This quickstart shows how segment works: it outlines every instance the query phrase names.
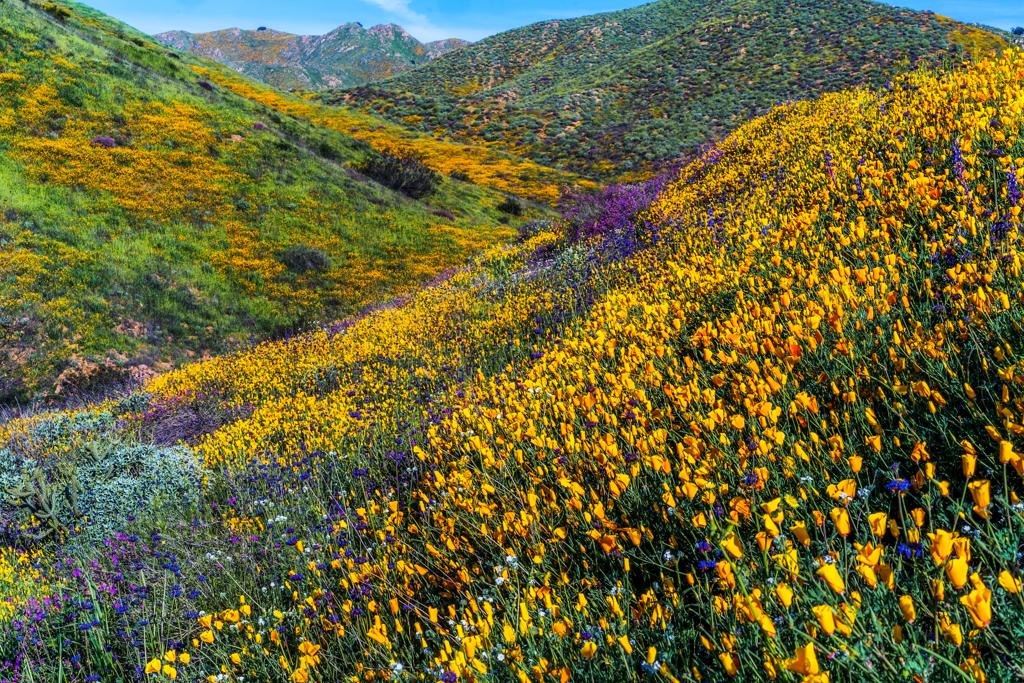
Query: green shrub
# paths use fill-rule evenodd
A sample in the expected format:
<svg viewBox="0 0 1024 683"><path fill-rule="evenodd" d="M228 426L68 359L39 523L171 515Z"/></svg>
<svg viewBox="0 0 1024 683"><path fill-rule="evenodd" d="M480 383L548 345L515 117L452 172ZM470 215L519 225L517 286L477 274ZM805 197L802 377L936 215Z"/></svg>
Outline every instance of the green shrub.
<svg viewBox="0 0 1024 683"><path fill-rule="evenodd" d="M16 446L28 456L42 455L59 446L70 443L83 443L110 429L115 423L115 415L106 411L74 413L62 413L43 419L33 426L24 437L17 439Z"/></svg>
<svg viewBox="0 0 1024 683"><path fill-rule="evenodd" d="M311 272L325 272L331 268L331 260L328 254L320 249L303 244L298 244L287 248L279 256L280 261L293 272L300 274Z"/></svg>
<svg viewBox="0 0 1024 683"><path fill-rule="evenodd" d="M0 450L0 499L4 518L20 525L34 524L33 537L38 540L75 534L79 542L94 542L126 528L139 518L162 506L182 506L192 501L200 490L202 475L201 465L192 451L183 447L168 448L151 445L131 445L96 441L79 448L74 455L55 464L48 462L36 464L8 450Z"/></svg>
<svg viewBox="0 0 1024 683"><path fill-rule="evenodd" d="M507 196L504 201L499 204L496 208L503 213L517 217L522 215L525 209L522 203L518 198L511 196Z"/></svg>
<svg viewBox="0 0 1024 683"><path fill-rule="evenodd" d="M8 449L0 449L0 500L4 497L3 493L16 486L21 482L26 470L26 464L25 459Z"/></svg>
<svg viewBox="0 0 1024 683"><path fill-rule="evenodd" d="M385 186L415 199L422 199L435 191L440 181L440 176L424 164L421 159L412 154L398 155L389 153L373 152L360 168L361 172Z"/></svg>
<svg viewBox="0 0 1024 683"><path fill-rule="evenodd" d="M202 474L200 463L192 451L183 447L164 448L151 445L126 446L115 444L94 445L95 458L78 469L76 478L80 491L80 504L85 517L86 537L101 537L125 527L136 517L142 516L160 506L180 506L194 500L200 489Z"/></svg>
<svg viewBox="0 0 1024 683"><path fill-rule="evenodd" d="M325 140L318 143L317 148L317 154L323 158L332 161L338 161L344 158L344 153L333 144L330 142Z"/></svg>

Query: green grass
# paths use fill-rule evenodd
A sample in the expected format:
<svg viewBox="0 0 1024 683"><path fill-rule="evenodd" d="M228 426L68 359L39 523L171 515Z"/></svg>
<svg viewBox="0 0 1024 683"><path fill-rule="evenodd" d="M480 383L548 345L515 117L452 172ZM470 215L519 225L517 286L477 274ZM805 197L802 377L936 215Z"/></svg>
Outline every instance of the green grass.
<svg viewBox="0 0 1024 683"><path fill-rule="evenodd" d="M356 171L371 150L365 143L203 82L194 69L214 66L160 46L144 35L83 5L30 2L5 3L0 18L0 377L0 402L25 401L52 395L65 371L65 391L89 389L88 367L107 366L121 374L230 348L304 327L308 322L348 315L369 304L406 291L444 269L461 263L480 247L509 237L517 224L546 212L535 205L524 219L510 219L496 209L502 193L445 178L435 193L418 202L389 190ZM298 244L327 252L332 266L323 273L294 273L281 265L280 253ZM116 139L116 149L106 149L92 142L98 135Z"/></svg>

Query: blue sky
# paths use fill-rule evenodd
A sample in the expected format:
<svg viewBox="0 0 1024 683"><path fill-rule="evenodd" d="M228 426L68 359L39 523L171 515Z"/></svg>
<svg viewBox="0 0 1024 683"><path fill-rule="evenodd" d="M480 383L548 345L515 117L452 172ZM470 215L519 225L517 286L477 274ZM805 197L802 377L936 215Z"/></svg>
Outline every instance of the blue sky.
<svg viewBox="0 0 1024 683"><path fill-rule="evenodd" d="M83 0L91 5L150 33L174 29L202 31L231 27L255 28L264 24L280 30L313 34L323 33L347 21L360 21L367 25L390 22L398 23L423 40L458 37L475 40L500 31L547 19L578 16L641 4L642 0L286 0L101 0ZM929 9L962 20L1008 28L1024 24L1024 0L901 0L898 4L919 9Z"/></svg>
<svg viewBox="0 0 1024 683"><path fill-rule="evenodd" d="M897 5L920 10L930 10L959 20L993 26L1005 29L1010 29L1016 26L1024 26L1024 0L902 0L891 2Z"/></svg>

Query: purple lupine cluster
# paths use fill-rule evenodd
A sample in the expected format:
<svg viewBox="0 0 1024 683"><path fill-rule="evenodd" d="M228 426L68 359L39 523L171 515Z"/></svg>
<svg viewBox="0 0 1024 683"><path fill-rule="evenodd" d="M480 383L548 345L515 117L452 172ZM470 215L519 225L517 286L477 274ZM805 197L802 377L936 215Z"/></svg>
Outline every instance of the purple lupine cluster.
<svg viewBox="0 0 1024 683"><path fill-rule="evenodd" d="M728 243L728 237L724 227L724 218L715 214L714 209L708 209L707 228L713 243L719 247L726 247Z"/></svg>
<svg viewBox="0 0 1024 683"><path fill-rule="evenodd" d="M577 195L568 197L568 201L563 200L563 216L575 230L577 238L584 238L609 234L633 224L639 214L649 207L668 182L676 174L665 174L644 182L629 184L612 185L595 194L582 196Z"/></svg>
<svg viewBox="0 0 1024 683"><path fill-rule="evenodd" d="M966 178L966 166L961 147L958 140L954 139L951 144L951 158L955 176L963 189L966 197L970 197L970 190Z"/></svg>
<svg viewBox="0 0 1024 683"><path fill-rule="evenodd" d="M106 149L110 149L118 147L118 144L115 139L109 136L98 136L92 139L92 144Z"/></svg>
<svg viewBox="0 0 1024 683"><path fill-rule="evenodd" d="M32 679L25 674L59 638L62 665L68 673L68 679L91 683L102 679L83 652L80 638L89 641L94 630L102 633L104 657L111 663L134 661L150 639L147 633L152 615L172 602L181 601L182 608L188 607L202 594L197 590L186 590L178 558L165 548L162 537L157 532L145 537L122 533L115 533L93 549L99 552L89 559L67 555L55 560L52 569L61 579L61 591L55 595L27 601L18 614L5 624L6 646L10 648L0 660L0 683L19 683ZM162 643L169 649L181 649L184 644L169 640ZM138 680L143 679L139 669Z"/></svg>
<svg viewBox="0 0 1024 683"><path fill-rule="evenodd" d="M902 494L907 492L910 487L910 483L908 480L900 478L901 479L895 479L887 483L885 487L890 493L897 494Z"/></svg>
<svg viewBox="0 0 1024 683"><path fill-rule="evenodd" d="M699 159L699 160L708 166L717 164L724 155L721 149L715 144L703 145Z"/></svg>
<svg viewBox="0 0 1024 683"><path fill-rule="evenodd" d="M1007 184L1007 196L1009 204L1012 207L1021 205L1022 199L1024 199L1024 191L1021 187L1020 182L1017 177L1016 170L1012 168L1006 172Z"/></svg>
<svg viewBox="0 0 1024 683"><path fill-rule="evenodd" d="M151 400L144 411L130 416L121 423L133 423L148 429L153 442L160 445L172 445L179 442L192 440L215 429L225 422L251 414L253 407L246 405L224 405L223 398L219 391L214 390L207 393L197 392L175 397Z"/></svg>

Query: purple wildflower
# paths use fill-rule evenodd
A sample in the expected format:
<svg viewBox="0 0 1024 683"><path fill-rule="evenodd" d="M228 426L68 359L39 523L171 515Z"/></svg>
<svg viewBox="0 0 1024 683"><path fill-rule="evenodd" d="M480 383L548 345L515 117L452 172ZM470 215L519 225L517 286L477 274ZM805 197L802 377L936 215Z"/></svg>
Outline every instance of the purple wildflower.
<svg viewBox="0 0 1024 683"><path fill-rule="evenodd" d="M1011 207L1020 205L1024 194L1016 174L1016 170L1012 168L1006 172L1007 182L1007 198Z"/></svg>
<svg viewBox="0 0 1024 683"><path fill-rule="evenodd" d="M962 151L958 140L954 139L951 144L951 157L955 176L963 189L965 194L969 197L970 191L966 178L966 166Z"/></svg>
<svg viewBox="0 0 1024 683"><path fill-rule="evenodd" d="M910 482L905 479L896 479L886 484L886 489L895 494L900 493L898 494L905 493L910 487Z"/></svg>

